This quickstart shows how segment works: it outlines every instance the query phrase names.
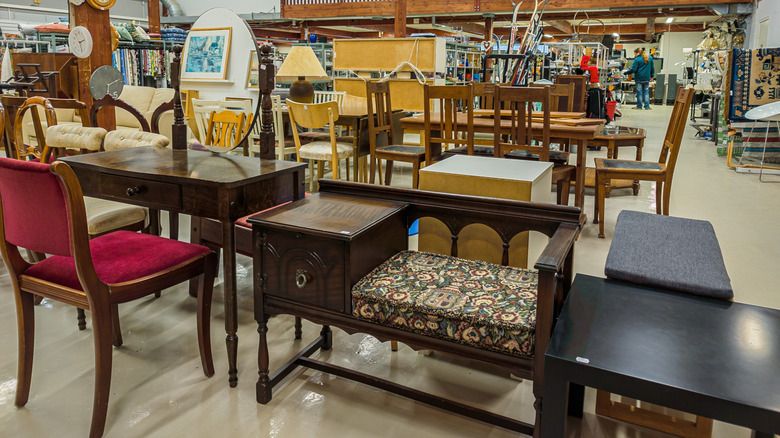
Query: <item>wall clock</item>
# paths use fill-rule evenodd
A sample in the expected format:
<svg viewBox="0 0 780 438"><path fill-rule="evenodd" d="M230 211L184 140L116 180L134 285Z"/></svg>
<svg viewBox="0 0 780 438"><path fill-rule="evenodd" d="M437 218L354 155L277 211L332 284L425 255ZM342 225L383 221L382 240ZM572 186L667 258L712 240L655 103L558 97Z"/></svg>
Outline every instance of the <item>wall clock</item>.
<svg viewBox="0 0 780 438"><path fill-rule="evenodd" d="M123 77L120 71L111 65L104 65L96 69L91 76L89 84L90 89L90 93L95 100L101 99L107 95L110 95L115 98L119 98L124 86Z"/></svg>
<svg viewBox="0 0 780 438"><path fill-rule="evenodd" d="M87 58L91 54L93 47L93 40L91 34L87 28L83 26L77 26L70 30L68 40L71 53L72 53L79 58Z"/></svg>
<svg viewBox="0 0 780 438"><path fill-rule="evenodd" d="M107 10L113 6L116 2L116 0L86 0L87 3L91 6L96 9L105 10Z"/></svg>

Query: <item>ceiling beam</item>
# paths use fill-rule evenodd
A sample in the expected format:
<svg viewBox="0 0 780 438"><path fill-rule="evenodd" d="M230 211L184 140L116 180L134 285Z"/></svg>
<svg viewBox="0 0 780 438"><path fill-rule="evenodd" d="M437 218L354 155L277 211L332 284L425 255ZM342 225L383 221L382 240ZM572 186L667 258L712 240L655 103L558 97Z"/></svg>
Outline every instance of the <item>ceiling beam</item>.
<svg viewBox="0 0 780 438"><path fill-rule="evenodd" d="M563 32L563 33L572 34L574 33L574 29L572 25L568 21L560 20L543 20L543 24L548 25Z"/></svg>

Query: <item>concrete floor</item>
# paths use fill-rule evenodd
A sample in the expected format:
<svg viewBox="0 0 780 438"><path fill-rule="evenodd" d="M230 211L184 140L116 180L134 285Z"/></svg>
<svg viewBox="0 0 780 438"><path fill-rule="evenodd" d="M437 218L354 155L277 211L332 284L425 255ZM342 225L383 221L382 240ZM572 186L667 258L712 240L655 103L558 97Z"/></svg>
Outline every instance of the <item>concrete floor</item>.
<svg viewBox="0 0 780 438"><path fill-rule="evenodd" d="M270 405L258 405L255 401L257 346L256 326L252 313L251 259L239 256L239 385L232 389L227 386L227 363L224 342L221 279L216 286L212 330L216 376L206 380L200 368L195 331L195 303L183 286L164 291L162 298L146 298L120 307L125 345L114 351L112 390L105 433L109 437L232 436L288 437L311 436L328 437L403 436L492 437L515 436L509 432L319 372L309 371L294 374L276 392ZM774 283L776 266L780 257L780 234L776 230L780 184L759 183L757 175L738 174L726 167L724 159L716 156L714 143L694 139L694 129L687 128L672 189L671 214L712 221L718 235L736 295L736 301L780 309L780 296ZM91 412L94 362L91 327L78 332L74 308L49 300L36 308L37 339L31 396L26 408L15 408L13 402L16 384L16 321L14 300L7 273L0 269L0 437L79 437L88 435ZM533 421L531 382L511 380L503 370L437 354L425 357L402 345L397 353L368 335L350 335L335 329L333 350L318 356L333 362L527 421ZM587 223L576 246L575 272L601 276L618 212L625 209L653 212L656 195L653 183L643 183L638 197L617 189L606 202L606 239L597 239L597 225ZM595 392L587 389L585 418L570 421L569 437L661 437L667 435L594 415ZM303 341L293 341L293 317L273 317L269 330L271 369L277 368L304 345L320 330L305 322ZM654 107L652 111L625 110L620 124L643 127L649 132L643 157L656 160L672 107ZM748 437L749 431L716 421L713 437ZM399 164L393 185L411 186L411 168ZM585 208L591 217L594 197L587 191ZM606 153L589 151L588 160ZM780 175L766 178L780 181Z"/></svg>

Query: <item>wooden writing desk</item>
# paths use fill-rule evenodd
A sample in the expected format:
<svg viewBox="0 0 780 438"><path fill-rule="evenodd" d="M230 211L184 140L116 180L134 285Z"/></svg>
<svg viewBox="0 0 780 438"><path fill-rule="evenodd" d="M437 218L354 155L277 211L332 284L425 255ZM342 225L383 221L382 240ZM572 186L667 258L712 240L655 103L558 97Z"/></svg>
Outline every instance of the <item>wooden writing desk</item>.
<svg viewBox="0 0 780 438"><path fill-rule="evenodd" d="M222 224L223 260L227 343L230 387L237 385L237 306L236 295L235 220L244 216L290 200L304 198L305 164L301 163L271 160L187 150L175 150L150 146L74 156L61 159L70 165L78 176L84 195L134 204L156 209L219 220Z"/></svg>
<svg viewBox="0 0 780 438"><path fill-rule="evenodd" d="M575 199L574 205L581 208L584 204L584 185L587 147L587 143L603 130L603 124L594 124L577 126L552 123L550 127L550 138L565 138L576 140L578 145L577 151ZM424 115L417 115L401 119L401 127L405 130L419 131L421 136L421 144L424 144ZM494 119L487 117L475 117L473 122L475 132L488 133L494 133ZM511 133L511 121L501 119L500 124L500 132L507 135ZM440 124L440 114L431 114L431 126ZM467 126L465 114L458 114L457 122L461 126ZM542 130L542 123L534 123L534 129ZM583 221L585 217L583 212Z"/></svg>
<svg viewBox="0 0 780 438"><path fill-rule="evenodd" d="M756 437L771 437L773 433L780 433L780 379L777 372L780 359L780 310L722 301L578 274L562 310L545 355L545 374L541 437L564 437L568 392L575 399L573 413L582 414L582 386L589 386L667 407L757 430Z"/></svg>

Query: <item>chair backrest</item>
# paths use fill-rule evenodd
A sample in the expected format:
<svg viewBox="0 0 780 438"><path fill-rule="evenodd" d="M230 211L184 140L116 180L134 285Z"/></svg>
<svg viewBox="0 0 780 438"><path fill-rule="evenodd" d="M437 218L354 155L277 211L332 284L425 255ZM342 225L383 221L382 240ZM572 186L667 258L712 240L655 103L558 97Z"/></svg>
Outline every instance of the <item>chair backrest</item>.
<svg viewBox="0 0 780 438"><path fill-rule="evenodd" d="M237 113L230 110L223 110L225 111L214 112L210 115L206 136L206 144L209 145L224 147L231 147L238 144L243 137L244 130L245 116L243 113Z"/></svg>
<svg viewBox="0 0 780 438"><path fill-rule="evenodd" d="M298 161L301 161L300 152L301 143L296 124L307 129L317 129L327 125L332 149L333 157L337 156L336 136L334 123L338 118L339 114L337 102L333 101L318 104L310 103L301 103L286 99L287 106L298 157Z"/></svg>
<svg viewBox="0 0 780 438"><path fill-rule="evenodd" d="M451 145L454 147L463 146L467 147L469 155L473 155L474 137L474 129L473 106L474 97L472 85L430 85L426 84L424 88L424 118L426 163L431 163L441 155L443 146Z"/></svg>
<svg viewBox="0 0 780 438"><path fill-rule="evenodd" d="M319 91L315 90L314 92L313 103L321 103L333 101L337 102L339 110L342 111L344 99L346 95L346 91Z"/></svg>
<svg viewBox="0 0 780 438"><path fill-rule="evenodd" d="M281 97L278 95L271 95L273 122L276 143L277 151L277 159L283 159L285 143L284 118Z"/></svg>
<svg viewBox="0 0 780 438"><path fill-rule="evenodd" d="M510 126L510 132L508 137L502 138L500 131L500 123L494 123L494 152L497 157L502 157L504 153L514 150L524 150L539 156L539 161L549 161L550 129L550 87L500 87L497 96L497 103L494 116L495 120L501 120L501 108L511 111L509 120ZM541 136L534 135L533 124L533 112L536 103L541 103L543 128Z"/></svg>
<svg viewBox="0 0 780 438"><path fill-rule="evenodd" d="M586 112L586 104L585 102L587 90L587 84L588 78L584 75L556 75L554 82L557 84L573 83L575 87L573 103L571 111L580 112ZM568 107L568 101L563 105Z"/></svg>
<svg viewBox="0 0 780 438"><path fill-rule="evenodd" d="M205 141L207 134L208 123L212 113L223 109L222 102L224 101L216 100L191 98L192 106L192 112L195 119L196 125L198 131L196 134L201 142Z"/></svg>
<svg viewBox="0 0 780 438"><path fill-rule="evenodd" d="M89 113L90 115L89 119L93 127L94 126L98 126L97 116L100 110L105 107L114 107L124 109L137 119L141 127L144 132L152 132L149 123L141 112L136 108L130 104L120 99L112 97L111 95L107 94L102 98L94 101Z"/></svg>
<svg viewBox="0 0 780 438"><path fill-rule="evenodd" d="M395 144L393 133L392 112L389 82L366 81L368 130L369 141L371 154L373 155L377 144L377 136L382 134L384 145Z"/></svg>
<svg viewBox="0 0 780 438"><path fill-rule="evenodd" d="M42 108L46 118L46 122L49 127L57 124L56 112L48 99L40 96L34 96L26 99L24 103L15 111L14 129L13 134L15 149L14 159L23 160L37 158L45 161L49 154L49 149L46 144L46 140L40 115L38 108ZM24 125L23 121L25 112L32 109L31 115L37 141L37 146L28 145L24 143L23 132Z"/></svg>
<svg viewBox="0 0 780 438"><path fill-rule="evenodd" d="M474 96L480 109L494 109L494 106L496 91L500 84L487 82L489 83L473 83Z"/></svg>
<svg viewBox="0 0 780 438"><path fill-rule="evenodd" d="M691 88L681 88L678 89L666 134L664 138L659 158L659 164L666 164L667 179L667 185L671 182L687 120L687 116L693 97L695 91Z"/></svg>
<svg viewBox="0 0 780 438"><path fill-rule="evenodd" d="M567 83L555 84L530 84L534 87L539 87L546 86L550 88L551 104L551 111L572 112L573 109L575 84L571 82Z"/></svg>
<svg viewBox="0 0 780 438"><path fill-rule="evenodd" d="M65 190L59 177L53 174L48 164L0 158L0 231L3 235L0 239L0 244L4 246L4 256L7 256L8 244L29 250L49 254L71 257L71 223ZM35 196L30 195L30 187L35 187Z"/></svg>

